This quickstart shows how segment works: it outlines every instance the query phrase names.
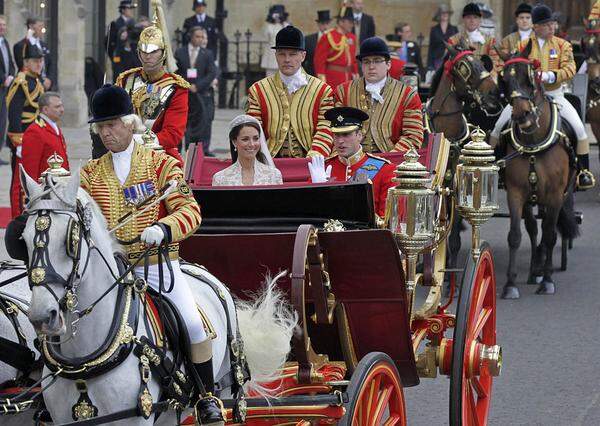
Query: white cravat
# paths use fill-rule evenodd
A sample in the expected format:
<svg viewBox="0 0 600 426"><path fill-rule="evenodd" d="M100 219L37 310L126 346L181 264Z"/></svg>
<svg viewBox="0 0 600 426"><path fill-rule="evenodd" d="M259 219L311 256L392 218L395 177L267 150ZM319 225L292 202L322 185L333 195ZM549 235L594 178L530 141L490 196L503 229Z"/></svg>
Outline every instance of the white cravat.
<svg viewBox="0 0 600 426"><path fill-rule="evenodd" d="M206 14L204 13L200 14L196 14L197 20L199 23L203 23L205 20Z"/></svg>
<svg viewBox="0 0 600 426"><path fill-rule="evenodd" d="M520 40L525 40L529 38L531 34L532 30L533 29L528 29L530 30L524 30L526 31L519 30Z"/></svg>
<svg viewBox="0 0 600 426"><path fill-rule="evenodd" d="M280 78L287 89L289 94L293 94L295 92L308 84L306 77L302 71L302 68L299 68L295 74L291 76L287 76L279 71Z"/></svg>
<svg viewBox="0 0 600 426"><path fill-rule="evenodd" d="M118 152L112 152L112 157L113 167L115 174L122 186L125 182L130 172L131 166L131 158L135 143L132 139L129 145L124 151Z"/></svg>
<svg viewBox="0 0 600 426"><path fill-rule="evenodd" d="M41 48L40 39L33 36L31 36L27 38L31 44L37 46L41 51Z"/></svg>
<svg viewBox="0 0 600 426"><path fill-rule="evenodd" d="M485 43L485 39L482 33L478 29L472 32L467 32L468 34L469 41L475 43L479 43L483 44Z"/></svg>
<svg viewBox="0 0 600 426"><path fill-rule="evenodd" d="M366 82L365 90L370 93L373 100L383 104L384 100L381 92L387 80L387 76L378 82L372 83Z"/></svg>
<svg viewBox="0 0 600 426"><path fill-rule="evenodd" d="M52 127L57 135L60 135L60 132L58 127L56 123L43 113L38 114Z"/></svg>
<svg viewBox="0 0 600 426"><path fill-rule="evenodd" d="M545 40L541 38L537 38L538 43L540 50L542 50L545 43Z"/></svg>
<svg viewBox="0 0 600 426"><path fill-rule="evenodd" d="M361 12L359 13L355 13L353 14L355 22L356 21L360 21L362 18L363 13Z"/></svg>

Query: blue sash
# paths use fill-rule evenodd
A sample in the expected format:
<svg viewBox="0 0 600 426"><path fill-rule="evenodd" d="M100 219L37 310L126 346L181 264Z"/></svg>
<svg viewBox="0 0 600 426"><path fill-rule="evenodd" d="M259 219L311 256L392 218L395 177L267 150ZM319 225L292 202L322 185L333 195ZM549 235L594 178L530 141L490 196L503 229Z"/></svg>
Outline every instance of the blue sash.
<svg viewBox="0 0 600 426"><path fill-rule="evenodd" d="M361 167L356 171L355 175L356 179L361 179L362 176L359 177L359 175L366 175L367 179L372 181L377 174L386 163L385 160L372 157L368 157Z"/></svg>

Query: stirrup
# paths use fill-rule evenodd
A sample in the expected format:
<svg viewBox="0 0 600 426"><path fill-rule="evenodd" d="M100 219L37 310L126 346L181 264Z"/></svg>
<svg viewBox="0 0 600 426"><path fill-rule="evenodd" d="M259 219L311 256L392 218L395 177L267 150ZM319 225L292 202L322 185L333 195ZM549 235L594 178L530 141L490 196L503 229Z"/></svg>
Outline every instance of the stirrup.
<svg viewBox="0 0 600 426"><path fill-rule="evenodd" d="M218 398L214 396L210 392L200 398L199 398L194 407L194 412L196 420L196 424L206 426L224 426L226 417L226 411L222 401ZM211 407L215 409L212 413L207 412L205 409Z"/></svg>
<svg viewBox="0 0 600 426"><path fill-rule="evenodd" d="M595 187L596 183L595 177L594 176L592 172L587 169L581 169L577 175L576 181L578 189L583 190L591 189L591 188ZM590 178L591 182L591 184L585 185L581 185L579 184L581 175L582 176L586 176Z"/></svg>

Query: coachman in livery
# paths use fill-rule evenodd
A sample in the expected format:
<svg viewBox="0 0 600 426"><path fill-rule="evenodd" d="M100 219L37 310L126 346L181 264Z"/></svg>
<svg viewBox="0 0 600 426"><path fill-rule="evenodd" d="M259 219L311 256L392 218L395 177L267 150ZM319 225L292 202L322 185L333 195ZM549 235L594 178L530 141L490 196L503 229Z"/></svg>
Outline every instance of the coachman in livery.
<svg viewBox="0 0 600 426"><path fill-rule="evenodd" d="M24 50L24 69L18 73L8 89L6 100L8 115L8 139L12 153L11 160L12 174L10 194L11 204L11 213L13 218L18 216L23 208L23 198L20 185L18 169L21 162L21 155L23 136L26 129L37 119L39 112L38 98L44 93L44 88L40 79L43 63L43 54L36 46L26 43Z"/></svg>

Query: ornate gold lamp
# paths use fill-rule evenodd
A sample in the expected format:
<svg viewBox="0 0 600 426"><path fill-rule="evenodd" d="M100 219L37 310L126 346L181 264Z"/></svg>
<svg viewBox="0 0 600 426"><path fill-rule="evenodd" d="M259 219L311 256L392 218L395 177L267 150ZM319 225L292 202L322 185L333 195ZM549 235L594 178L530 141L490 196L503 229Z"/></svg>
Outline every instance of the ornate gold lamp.
<svg viewBox="0 0 600 426"><path fill-rule="evenodd" d="M434 233L434 202L435 192L430 187L431 181L428 170L418 161L419 156L415 149L411 149L405 155L405 161L398 165L395 172L396 176L393 180L399 184L389 190L386 207L386 221L387 227L394 235L397 243L407 258L407 290L409 294L409 303L411 303L416 283L416 267L418 255L427 247L433 243Z"/></svg>
<svg viewBox="0 0 600 426"><path fill-rule="evenodd" d="M39 180L40 183L44 182L45 178L48 176L56 178L60 178L67 177L71 176L70 172L62 167L64 160L61 156L54 152L47 160L49 167L48 169L41 173Z"/></svg>
<svg viewBox="0 0 600 426"><path fill-rule="evenodd" d="M456 176L457 181L456 190L458 208L459 212L472 226L472 254L475 259L479 258L480 234L480 226L492 217L498 209L498 175L499 167L493 164L495 160L494 152L491 146L485 142L486 134L478 127L471 132L471 141L465 145L461 151L460 162L457 167Z"/></svg>

